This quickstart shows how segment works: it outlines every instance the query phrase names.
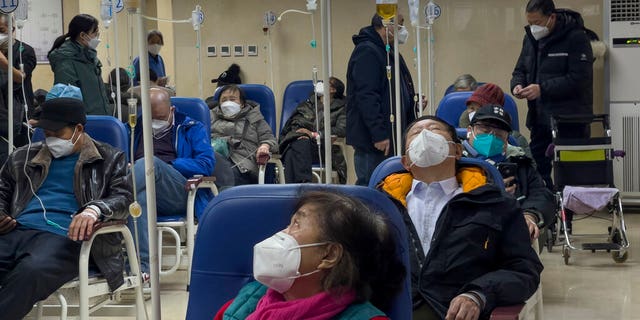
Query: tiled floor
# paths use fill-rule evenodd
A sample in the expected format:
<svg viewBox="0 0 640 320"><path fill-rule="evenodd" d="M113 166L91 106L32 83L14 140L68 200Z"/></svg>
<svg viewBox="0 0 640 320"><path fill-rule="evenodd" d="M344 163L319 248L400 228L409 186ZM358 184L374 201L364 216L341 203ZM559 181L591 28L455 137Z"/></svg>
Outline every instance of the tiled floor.
<svg viewBox="0 0 640 320"><path fill-rule="evenodd" d="M640 266L640 235L637 231L640 227L640 214L629 214L625 211L629 238L631 245L628 262L620 264L615 263L607 252L573 251L567 267L561 255L561 247L557 247L550 253L544 250L541 257L545 266L542 278L544 306L544 319L565 320L640 319ZM162 279L161 305L162 309L162 319L185 319L188 293L183 290L186 274L182 272L176 276ZM574 223L574 232L606 233L607 221L591 218ZM133 319L133 317L95 317L99 319Z"/></svg>

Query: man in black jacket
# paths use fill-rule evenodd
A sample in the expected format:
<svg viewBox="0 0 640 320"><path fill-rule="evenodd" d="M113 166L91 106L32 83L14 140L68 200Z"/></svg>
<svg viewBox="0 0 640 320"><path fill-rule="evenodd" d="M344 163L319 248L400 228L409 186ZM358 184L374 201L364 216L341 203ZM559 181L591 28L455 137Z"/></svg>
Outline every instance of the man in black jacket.
<svg viewBox="0 0 640 320"><path fill-rule="evenodd" d="M401 211L409 232L411 274L414 311L414 319L470 319L487 318L495 307L522 303L536 291L539 283L542 266L530 243L526 225L517 201L489 182L482 169L475 167L459 167L457 161L461 156L462 150L455 129L439 118L425 115L409 126L406 132L406 154L402 158L403 167L410 172L391 174L378 187L392 198Z"/></svg>
<svg viewBox="0 0 640 320"><path fill-rule="evenodd" d="M463 152L464 156L483 159L496 166L503 176L506 191L514 196L520 205L532 241L538 238L540 228L554 222L555 210L553 195L545 185L539 174L535 169L533 162L520 147L509 145L508 140L509 134L512 130L511 125L511 116L499 105L486 105L477 110L468 128L467 139L462 143L464 148Z"/></svg>
<svg viewBox="0 0 640 320"><path fill-rule="evenodd" d="M367 185L372 172L388 155L393 153L395 143L394 138L395 131L390 122L393 114L396 118L395 111L395 99L393 93L398 92L401 96L402 111L400 124L403 129L415 119L414 102L414 88L411 76L402 56L400 56L400 90L395 90L393 45L394 40L393 25L385 29L380 16L374 15L370 26L361 29L358 35L352 36L355 47L348 64L347 77L347 123L346 142L355 148L354 162L358 185ZM399 32L399 43L403 43L408 35L403 26ZM398 14L397 23L402 26L405 18ZM387 79L388 71L392 79ZM389 53L384 47L389 46ZM387 64L392 68L387 71Z"/></svg>
<svg viewBox="0 0 640 320"><path fill-rule="evenodd" d="M127 208L132 199L131 183L127 175L127 164L124 153L107 144L94 141L84 130L86 119L84 102L67 97L48 100L41 106L42 112L36 125L44 130L47 141L19 148L11 154L0 171L0 308L3 319L22 319L33 307L34 303L44 299L78 275L80 249L83 241L89 238L97 221L128 218ZM122 256L121 236L117 234L97 235L91 249L91 257L100 271L105 277L112 292L123 284L124 262Z"/></svg>
<svg viewBox="0 0 640 320"><path fill-rule="evenodd" d="M551 115L576 114L593 114L593 91L592 87L593 77L592 67L593 55L589 40L585 32L583 20L579 13L569 10L556 9L552 0L529 0L526 9L528 24L525 28L525 34L522 50L512 75L511 84L512 93L518 98L528 100L527 126L531 132L531 152L537 164L537 168L548 188L552 189L553 185L551 178L551 159L545 156L545 151L552 140L550 121ZM558 128L560 133L567 137L577 138L588 137L589 133L587 126L573 124Z"/></svg>

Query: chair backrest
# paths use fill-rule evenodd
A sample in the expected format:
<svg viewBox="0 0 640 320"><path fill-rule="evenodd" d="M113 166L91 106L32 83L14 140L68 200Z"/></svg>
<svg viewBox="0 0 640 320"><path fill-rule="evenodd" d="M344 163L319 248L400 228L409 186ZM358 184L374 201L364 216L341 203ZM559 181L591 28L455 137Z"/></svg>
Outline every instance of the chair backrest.
<svg viewBox="0 0 640 320"><path fill-rule="evenodd" d="M202 122L210 138L211 122L210 117L211 119L210 111L207 105L203 100L199 98L189 97L171 97L171 102L173 106L175 106L178 111L186 114L191 118L196 120Z"/></svg>
<svg viewBox="0 0 640 320"><path fill-rule="evenodd" d="M276 128L276 106L274 93L268 86L260 84L241 84L237 86L244 91L246 99L257 102L260 106L260 110L265 120L272 129L272 133L277 137ZM219 88L214 91L214 97L215 101L219 101L220 94L221 90Z"/></svg>
<svg viewBox="0 0 640 320"><path fill-rule="evenodd" d="M192 267L187 319L212 319L219 308L226 302L235 297L242 286L253 280L252 271L253 246L283 228L288 224L296 202L302 192L309 190L329 189L355 196L386 216L394 232L398 248L397 251L408 272L408 254L407 233L401 216L394 204L385 197L381 197L378 191L358 186L330 185L287 184L285 185L250 185L234 187L221 192L207 207L199 222ZM405 277L403 290L395 299L390 310L384 310L392 319L407 320L412 318L412 308L410 292L410 277Z"/></svg>
<svg viewBox="0 0 640 320"><path fill-rule="evenodd" d="M436 116L442 119L454 127L458 127L459 122L459 118L466 108L466 102L468 98L472 95L473 91L466 91L462 92L453 92L445 96L440 102L436 111Z"/></svg>
<svg viewBox="0 0 640 320"><path fill-rule="evenodd" d="M519 131L519 117L518 112L517 105L514 99L509 95L505 94L504 98L505 98L504 106L503 107L506 112L511 116L512 122L512 129L515 131Z"/></svg>
<svg viewBox="0 0 640 320"><path fill-rule="evenodd" d="M299 81L294 81L288 84L284 92L279 132L282 132L282 130L287 121L291 116L299 104L307 99L313 91L313 84L312 80L297 80Z"/></svg>
<svg viewBox="0 0 640 320"><path fill-rule="evenodd" d="M380 163L372 173L369 183L369 188L376 189L377 185L388 176L394 173L407 172L401 162L401 156L396 156L387 159ZM498 187L502 189L504 188L502 177L498 170L492 165L486 161L479 159L463 157L457 161L459 166L477 166L483 169L487 175L490 181Z"/></svg>
<svg viewBox="0 0 640 320"><path fill-rule="evenodd" d="M85 126L85 132L89 134L94 140L110 144L112 146L124 152L129 161L129 141L127 128L125 126L120 120L112 116L98 115L87 115L87 122ZM37 128L32 137L32 142L43 141L45 138L43 129Z"/></svg>

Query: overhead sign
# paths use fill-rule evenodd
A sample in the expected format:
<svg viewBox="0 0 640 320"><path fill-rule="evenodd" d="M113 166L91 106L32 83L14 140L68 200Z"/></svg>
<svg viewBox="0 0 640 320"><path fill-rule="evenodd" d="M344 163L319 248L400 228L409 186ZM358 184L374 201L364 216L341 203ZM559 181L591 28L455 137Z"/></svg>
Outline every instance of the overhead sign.
<svg viewBox="0 0 640 320"><path fill-rule="evenodd" d="M425 16L427 20L428 23L432 24L435 19L439 18L441 14L441 10L440 6L431 1L426 5L425 10Z"/></svg>
<svg viewBox="0 0 640 320"><path fill-rule="evenodd" d="M6 14L14 12L17 9L19 4L19 0L1 0L0 11L1 12Z"/></svg>

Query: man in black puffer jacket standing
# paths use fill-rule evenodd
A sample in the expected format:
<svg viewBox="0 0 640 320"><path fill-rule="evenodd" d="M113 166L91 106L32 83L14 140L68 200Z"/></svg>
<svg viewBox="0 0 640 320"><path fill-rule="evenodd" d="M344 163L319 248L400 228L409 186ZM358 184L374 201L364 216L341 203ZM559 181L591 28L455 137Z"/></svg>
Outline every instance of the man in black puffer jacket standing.
<svg viewBox="0 0 640 320"><path fill-rule="evenodd" d="M543 178L548 188L553 189L553 183L550 175L552 167L550 158L546 157L545 152L552 139L550 119L551 115L580 114L593 114L593 73L592 69L593 55L589 40L585 32L583 19L579 13L564 9L556 9L552 0L529 0L526 9L527 24L522 50L512 75L511 88L513 95L519 98L528 100L527 126L531 132L531 151L539 172ZM568 138L580 138L589 136L589 128L581 124L569 124L558 128L559 132Z"/></svg>

